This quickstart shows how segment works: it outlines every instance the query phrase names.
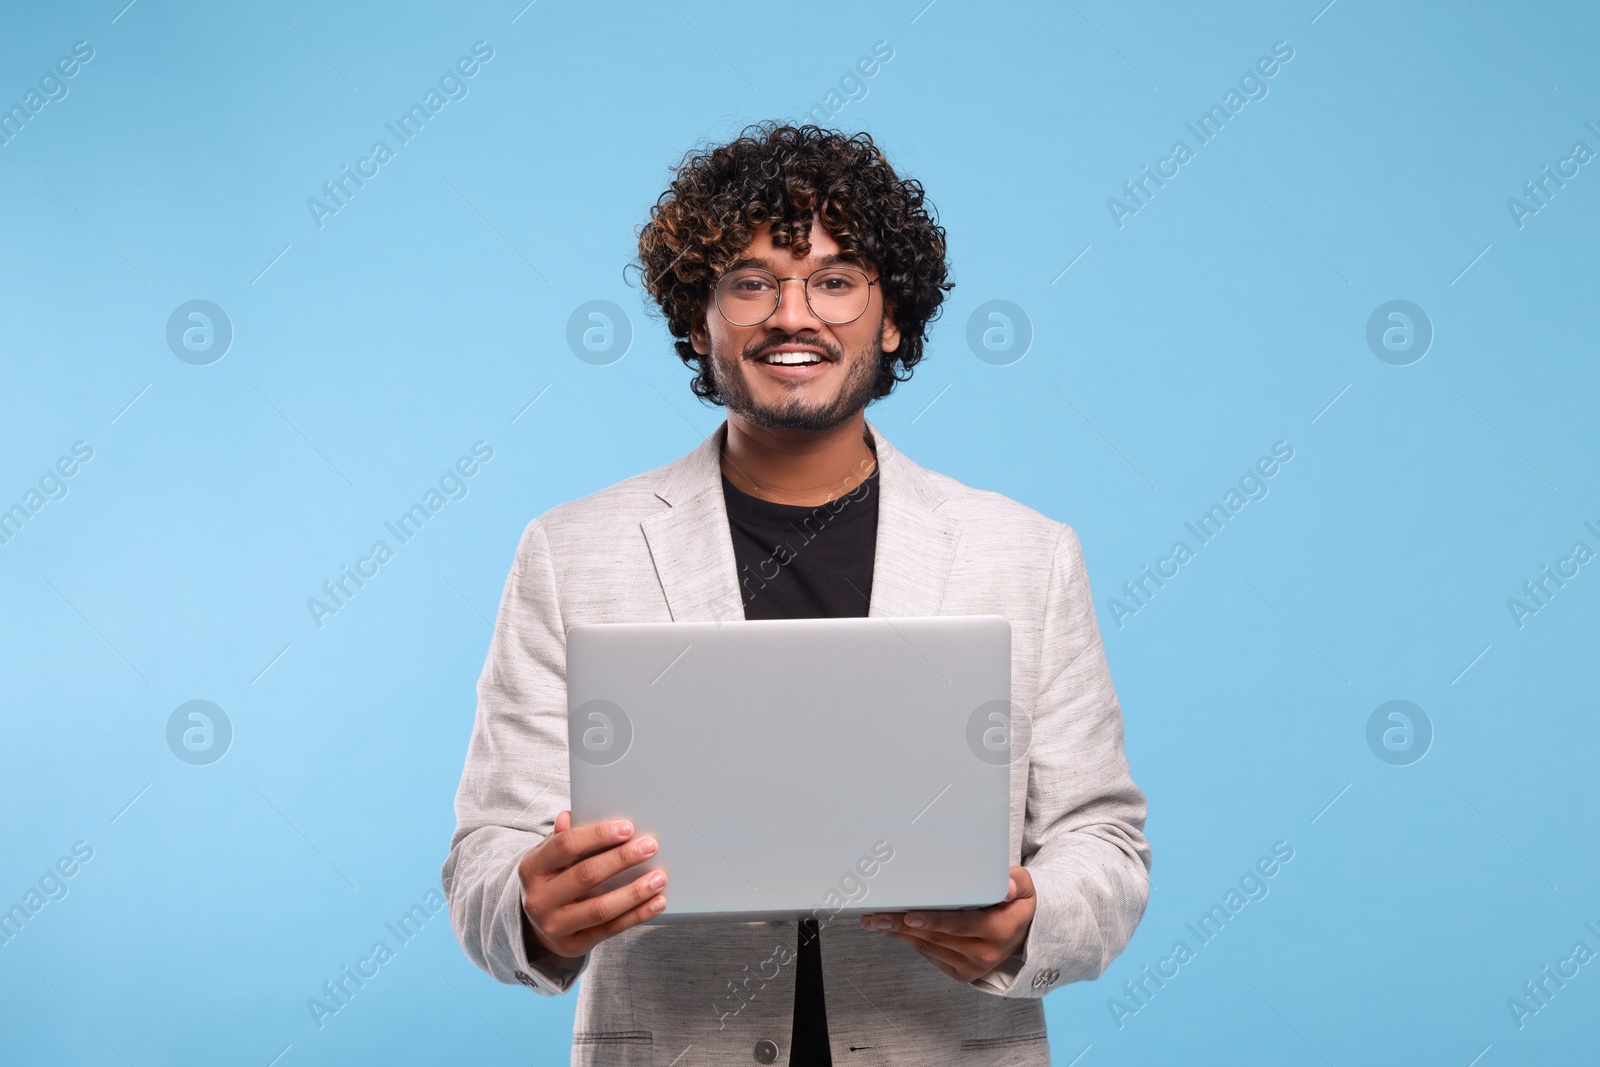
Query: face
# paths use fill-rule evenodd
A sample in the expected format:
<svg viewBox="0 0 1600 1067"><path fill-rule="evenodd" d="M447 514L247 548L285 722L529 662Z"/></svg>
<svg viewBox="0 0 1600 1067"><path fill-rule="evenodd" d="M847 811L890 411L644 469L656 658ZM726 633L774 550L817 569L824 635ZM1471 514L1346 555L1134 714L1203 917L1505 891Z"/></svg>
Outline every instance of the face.
<svg viewBox="0 0 1600 1067"><path fill-rule="evenodd" d="M883 354L897 350L901 338L892 318L892 305L885 307L881 285L872 285L866 312L849 324L829 324L816 317L809 307L800 281L781 281L779 306L768 319L754 326L738 326L725 319L709 296L700 324L690 331L695 352L710 355L714 382L730 413L762 428L817 431L830 429L861 411L868 402ZM802 278L826 266L855 265L875 281L879 276L874 264L840 259L843 251L814 217L807 256L772 245L770 225L762 226L736 265L764 268L779 278ZM778 365L765 360L781 353L809 353L821 358L812 365Z"/></svg>

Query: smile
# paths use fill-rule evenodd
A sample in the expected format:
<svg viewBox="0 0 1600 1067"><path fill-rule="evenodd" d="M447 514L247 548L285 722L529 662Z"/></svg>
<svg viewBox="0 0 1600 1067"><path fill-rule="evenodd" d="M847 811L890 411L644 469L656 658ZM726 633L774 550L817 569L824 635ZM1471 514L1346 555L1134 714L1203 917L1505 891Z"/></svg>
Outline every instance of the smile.
<svg viewBox="0 0 1600 1067"><path fill-rule="evenodd" d="M819 346L811 343L790 341L774 347L751 361L792 373L796 373L825 365L833 361L827 352Z"/></svg>
<svg viewBox="0 0 1600 1067"><path fill-rule="evenodd" d="M761 357L757 361L775 365L808 365L827 361L826 357L814 352L798 351L776 351Z"/></svg>

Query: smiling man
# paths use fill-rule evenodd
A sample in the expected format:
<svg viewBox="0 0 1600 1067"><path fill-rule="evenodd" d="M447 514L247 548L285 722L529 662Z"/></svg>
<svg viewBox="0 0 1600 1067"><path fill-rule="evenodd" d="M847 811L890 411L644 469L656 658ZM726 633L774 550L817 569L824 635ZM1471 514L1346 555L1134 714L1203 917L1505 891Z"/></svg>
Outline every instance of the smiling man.
<svg viewBox="0 0 1600 1067"><path fill-rule="evenodd" d="M1072 529L1012 500L919 467L893 447L863 411L911 375L948 288L945 237L915 180L899 178L869 136L768 124L685 158L639 235L639 266L702 400L726 406L727 420L687 457L546 513L523 531L478 689L478 712L456 801L457 826L442 876L456 934L470 958L493 977L554 995L580 984L573 1064L1048 1064L1042 995L1060 984L1097 977L1128 942L1147 902L1150 850L1142 832L1147 807L1124 758L1121 710L1108 673L1079 542ZM1032 733L1013 737L1009 893L1004 903L972 911L872 915L820 929L816 921L648 926L672 890L659 870L603 894L591 889L653 856L656 844L625 822L573 826L568 805L565 630L576 623L999 614L1012 622L1013 723ZM803 805L811 782L778 776L773 783Z"/></svg>

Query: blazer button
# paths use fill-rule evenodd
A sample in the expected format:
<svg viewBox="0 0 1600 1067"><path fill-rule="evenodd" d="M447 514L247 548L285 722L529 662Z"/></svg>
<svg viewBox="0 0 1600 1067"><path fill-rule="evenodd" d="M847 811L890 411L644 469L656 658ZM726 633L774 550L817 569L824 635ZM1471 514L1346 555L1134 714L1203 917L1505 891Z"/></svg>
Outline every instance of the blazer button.
<svg viewBox="0 0 1600 1067"><path fill-rule="evenodd" d="M764 1064L772 1064L776 1062L779 1052L778 1047L772 1040L762 1039L755 1044L753 1052L756 1062Z"/></svg>

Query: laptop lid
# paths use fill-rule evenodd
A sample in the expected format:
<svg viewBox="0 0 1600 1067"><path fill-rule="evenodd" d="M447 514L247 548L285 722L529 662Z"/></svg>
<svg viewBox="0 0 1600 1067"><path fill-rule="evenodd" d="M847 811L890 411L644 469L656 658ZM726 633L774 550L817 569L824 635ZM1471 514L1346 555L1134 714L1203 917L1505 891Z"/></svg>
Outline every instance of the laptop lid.
<svg viewBox="0 0 1600 1067"><path fill-rule="evenodd" d="M567 633L571 804L575 824L625 817L661 844L657 855L599 887L604 892L659 866L668 872L667 909L651 922L757 921L906 909L984 906L1004 900L1009 873L1010 625L1004 617L993 615L574 625Z"/></svg>

